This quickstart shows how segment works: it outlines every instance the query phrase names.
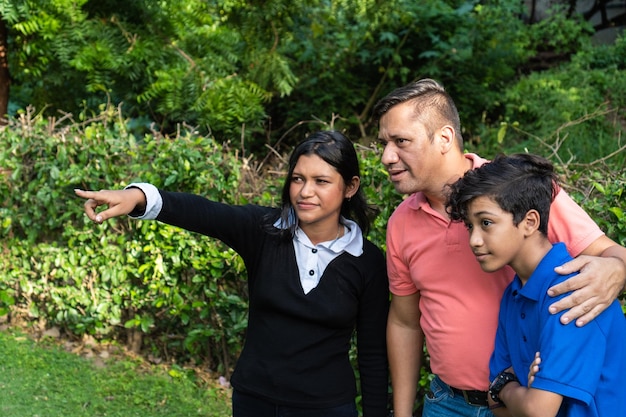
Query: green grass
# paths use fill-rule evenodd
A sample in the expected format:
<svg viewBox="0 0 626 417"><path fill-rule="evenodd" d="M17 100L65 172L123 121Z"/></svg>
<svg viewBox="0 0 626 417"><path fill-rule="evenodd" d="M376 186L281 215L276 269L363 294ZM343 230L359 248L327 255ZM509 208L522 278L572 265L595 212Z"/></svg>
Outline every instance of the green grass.
<svg viewBox="0 0 626 417"><path fill-rule="evenodd" d="M103 366L96 366L94 361L66 351L52 343L38 343L26 336L3 330L0 334L0 417L92 417L108 416L131 417L185 417L189 416L218 417L230 416L230 402L224 390L218 387L207 387L195 380L194 372L181 369L149 366L143 361L118 355L106 360Z"/></svg>

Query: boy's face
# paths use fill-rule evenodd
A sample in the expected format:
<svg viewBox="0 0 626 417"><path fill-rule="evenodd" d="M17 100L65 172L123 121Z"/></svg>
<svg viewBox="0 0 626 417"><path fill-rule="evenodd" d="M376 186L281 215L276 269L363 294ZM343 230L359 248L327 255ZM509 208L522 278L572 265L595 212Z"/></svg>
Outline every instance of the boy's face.
<svg viewBox="0 0 626 417"><path fill-rule="evenodd" d="M506 212L492 198L485 196L480 196L471 201L468 208L468 217L465 222L468 229L470 238L469 242L472 250L482 269L487 272L493 272L509 264L515 269L516 260L524 243L524 234L521 228L514 225L512 213Z"/></svg>

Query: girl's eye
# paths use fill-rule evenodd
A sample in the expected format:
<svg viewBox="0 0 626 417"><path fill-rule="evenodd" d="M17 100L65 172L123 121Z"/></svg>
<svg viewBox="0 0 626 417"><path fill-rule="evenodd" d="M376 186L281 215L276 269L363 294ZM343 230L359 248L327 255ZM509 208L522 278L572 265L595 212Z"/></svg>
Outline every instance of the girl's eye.
<svg viewBox="0 0 626 417"><path fill-rule="evenodd" d="M487 227L493 223L489 220L482 220L481 223L483 227Z"/></svg>
<svg viewBox="0 0 626 417"><path fill-rule="evenodd" d="M469 230L472 230L473 227L471 223L465 223L465 227Z"/></svg>
<svg viewBox="0 0 626 417"><path fill-rule="evenodd" d="M302 181L302 178L298 177L292 177L291 180L291 182L296 183L298 183Z"/></svg>

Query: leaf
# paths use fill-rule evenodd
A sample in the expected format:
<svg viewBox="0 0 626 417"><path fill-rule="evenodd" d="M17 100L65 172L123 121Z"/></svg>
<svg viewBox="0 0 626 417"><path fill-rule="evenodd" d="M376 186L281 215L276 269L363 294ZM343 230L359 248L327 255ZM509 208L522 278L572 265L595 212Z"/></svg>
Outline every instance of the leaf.
<svg viewBox="0 0 626 417"><path fill-rule="evenodd" d="M501 123L500 127L497 133L497 143L502 144L506 135L508 124L506 123Z"/></svg>

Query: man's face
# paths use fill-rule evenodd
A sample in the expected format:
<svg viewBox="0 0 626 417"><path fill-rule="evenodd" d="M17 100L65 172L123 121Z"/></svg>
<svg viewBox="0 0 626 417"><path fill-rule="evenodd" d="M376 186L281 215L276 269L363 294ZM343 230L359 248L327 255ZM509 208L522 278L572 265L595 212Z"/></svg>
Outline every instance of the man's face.
<svg viewBox="0 0 626 417"><path fill-rule="evenodd" d="M418 118L415 113L413 103L406 102L394 106L380 118L378 139L384 150L381 160L388 172L391 180L397 192L404 194L410 194L420 191L427 191L434 190L442 180L437 178L437 166L442 158L437 145L438 141L429 134L425 126Z"/></svg>

